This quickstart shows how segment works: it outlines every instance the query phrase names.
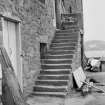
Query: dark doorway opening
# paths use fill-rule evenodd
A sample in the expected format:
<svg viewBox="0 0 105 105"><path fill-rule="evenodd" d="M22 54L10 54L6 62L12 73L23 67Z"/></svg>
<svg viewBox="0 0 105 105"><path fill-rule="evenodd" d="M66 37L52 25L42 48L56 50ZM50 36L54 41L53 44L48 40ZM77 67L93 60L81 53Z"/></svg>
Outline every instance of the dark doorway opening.
<svg viewBox="0 0 105 105"><path fill-rule="evenodd" d="M69 12L72 13L72 7L70 5L69 10Z"/></svg>
<svg viewBox="0 0 105 105"><path fill-rule="evenodd" d="M40 43L40 59L44 59L45 55L45 54L47 51L47 43Z"/></svg>

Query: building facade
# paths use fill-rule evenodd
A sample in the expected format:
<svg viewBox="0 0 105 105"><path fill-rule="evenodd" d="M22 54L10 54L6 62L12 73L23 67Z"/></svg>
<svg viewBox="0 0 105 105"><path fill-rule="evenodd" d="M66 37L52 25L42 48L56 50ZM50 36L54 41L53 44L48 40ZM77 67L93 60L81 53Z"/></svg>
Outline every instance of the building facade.
<svg viewBox="0 0 105 105"><path fill-rule="evenodd" d="M81 0L1 0L0 3L0 14L4 14L8 17L18 17L21 24L20 27L20 33L21 37L17 40L20 40L21 44L21 50L19 54L21 56L19 56L22 60L22 77L18 77L18 78L22 78L20 82L22 82L23 91L26 93L30 93L34 84L35 79L41 68L41 62L40 60L43 52L43 48L49 48L51 42L54 36L55 32L57 26L56 26L59 19L59 16L63 13L67 13L66 11L72 11L72 13L82 12ZM2 36L3 27L2 26L2 20L1 23L1 34L0 36ZM0 43L3 44L2 37L0 38L1 42ZM42 50L42 54L41 52ZM71 10L70 9L71 7Z"/></svg>

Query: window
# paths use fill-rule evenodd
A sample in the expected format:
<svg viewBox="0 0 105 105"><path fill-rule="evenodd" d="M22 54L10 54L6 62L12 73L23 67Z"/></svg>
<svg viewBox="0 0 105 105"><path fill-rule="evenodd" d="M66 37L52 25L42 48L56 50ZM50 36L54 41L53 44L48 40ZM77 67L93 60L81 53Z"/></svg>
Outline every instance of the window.
<svg viewBox="0 0 105 105"><path fill-rule="evenodd" d="M38 0L42 3L45 4L45 0Z"/></svg>

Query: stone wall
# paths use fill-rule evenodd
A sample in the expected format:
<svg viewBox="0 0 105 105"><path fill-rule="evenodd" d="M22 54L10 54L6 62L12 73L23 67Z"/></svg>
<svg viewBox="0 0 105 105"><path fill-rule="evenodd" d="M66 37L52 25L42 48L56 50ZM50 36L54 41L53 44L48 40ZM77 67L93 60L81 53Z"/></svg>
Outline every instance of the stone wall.
<svg viewBox="0 0 105 105"><path fill-rule="evenodd" d="M70 8L69 7L71 6L73 14L74 13L81 13L82 11L82 0L66 0L64 1L65 3L65 7L67 11L70 11Z"/></svg>
<svg viewBox="0 0 105 105"><path fill-rule="evenodd" d="M24 93L29 93L32 91L32 87L34 84L35 79L37 74L41 68L40 67L40 42L44 42L49 44L46 44L49 46L52 39L54 35L55 30L54 23L53 24L55 17L54 5L51 5L55 3L54 2L53 0L46 0L45 4L42 3L37 0L0 0L0 13L7 14L8 14L12 16L16 16L20 18L21 22L21 34L22 48L23 58L22 56L23 62L23 79Z"/></svg>
<svg viewBox="0 0 105 105"><path fill-rule="evenodd" d="M81 36L79 31L77 35L78 35L78 40L77 47L75 51L75 53L73 59L72 67L72 71L76 71L74 70L79 69L77 68L81 66Z"/></svg>

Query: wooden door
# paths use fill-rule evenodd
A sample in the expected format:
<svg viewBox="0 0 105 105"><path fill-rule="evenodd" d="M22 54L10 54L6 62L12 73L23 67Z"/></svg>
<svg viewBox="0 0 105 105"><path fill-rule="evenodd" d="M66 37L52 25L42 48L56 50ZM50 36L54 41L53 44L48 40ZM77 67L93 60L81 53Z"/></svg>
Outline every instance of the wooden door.
<svg viewBox="0 0 105 105"><path fill-rule="evenodd" d="M16 41L16 23L14 22L9 21L5 20L4 23L4 28L5 26L4 30L3 39L3 44L6 49L9 56L11 60L16 76L17 74L17 53L16 48L17 50Z"/></svg>
<svg viewBox="0 0 105 105"><path fill-rule="evenodd" d="M18 80L20 84L21 89L23 90L23 86L22 73L22 58L20 57L21 51L21 39L20 34L20 30L19 26L20 28L20 23L19 23L20 21L5 17L3 18L2 19L3 35L3 45L5 48L8 54L8 56L9 56L14 69L15 75L16 75Z"/></svg>
<svg viewBox="0 0 105 105"><path fill-rule="evenodd" d="M15 71L15 72L17 76L17 53L16 49L17 51L16 40L16 24L12 22L8 22L8 30L9 44L9 53L11 61Z"/></svg>

